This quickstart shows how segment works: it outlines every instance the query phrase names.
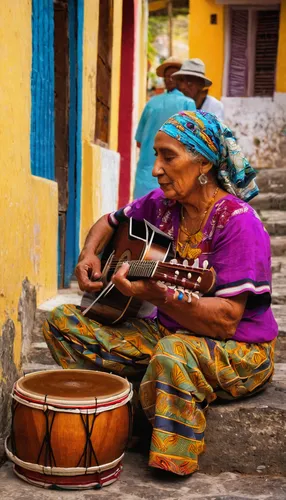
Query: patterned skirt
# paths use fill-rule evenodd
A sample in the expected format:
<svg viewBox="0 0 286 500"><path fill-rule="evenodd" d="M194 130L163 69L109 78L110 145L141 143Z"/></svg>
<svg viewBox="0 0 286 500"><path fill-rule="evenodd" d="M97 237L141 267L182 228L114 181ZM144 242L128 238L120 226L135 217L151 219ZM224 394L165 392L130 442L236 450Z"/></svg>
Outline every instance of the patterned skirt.
<svg viewBox="0 0 286 500"><path fill-rule="evenodd" d="M128 378L132 381L140 380L139 396L142 407L153 428L149 460L149 465L181 475L187 475L198 469L198 455L204 451L205 410L209 403L217 398L234 399L248 396L260 390L272 377L274 366L274 349L275 341L267 343L251 344L229 340L218 340L192 335L188 330L177 333L171 333L156 321L133 319L117 326L104 326L81 315L79 308L73 305L64 305L53 310L44 325L44 333L45 339L56 362L64 368L74 368L107 370Z"/></svg>

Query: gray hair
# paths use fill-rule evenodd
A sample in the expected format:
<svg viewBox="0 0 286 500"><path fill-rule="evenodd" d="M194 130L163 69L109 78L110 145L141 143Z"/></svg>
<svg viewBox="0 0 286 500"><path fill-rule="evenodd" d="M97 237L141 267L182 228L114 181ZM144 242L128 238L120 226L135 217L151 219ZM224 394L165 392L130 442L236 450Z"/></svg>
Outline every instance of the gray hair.
<svg viewBox="0 0 286 500"><path fill-rule="evenodd" d="M202 163L206 161L210 161L202 155L196 151L191 149L191 148L186 147L186 149L190 157L193 162Z"/></svg>

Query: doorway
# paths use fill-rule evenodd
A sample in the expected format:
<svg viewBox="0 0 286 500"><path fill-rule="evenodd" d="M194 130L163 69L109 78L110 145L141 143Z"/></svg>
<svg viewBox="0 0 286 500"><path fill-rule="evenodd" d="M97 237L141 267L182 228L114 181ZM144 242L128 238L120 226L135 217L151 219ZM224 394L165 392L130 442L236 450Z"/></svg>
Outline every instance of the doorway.
<svg viewBox="0 0 286 500"><path fill-rule="evenodd" d="M58 183L59 200L58 251L58 288L68 287L73 276L75 266L79 251L80 192L81 178L81 91L83 10L83 0L54 0L54 60L55 82L55 178Z"/></svg>

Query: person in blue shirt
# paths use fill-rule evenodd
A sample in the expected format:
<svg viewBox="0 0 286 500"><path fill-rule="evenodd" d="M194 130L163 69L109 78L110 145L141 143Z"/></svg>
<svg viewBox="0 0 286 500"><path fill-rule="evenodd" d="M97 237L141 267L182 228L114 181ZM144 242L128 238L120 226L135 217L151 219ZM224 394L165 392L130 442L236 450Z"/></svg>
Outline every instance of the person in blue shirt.
<svg viewBox="0 0 286 500"><path fill-rule="evenodd" d="M159 187L156 178L152 177L152 171L155 160L155 156L153 147L155 135L164 122L174 114L182 110L196 111L196 106L194 100L183 95L176 87L175 81L172 78L172 74L178 71L181 67L182 63L176 57L170 57L155 70L158 76L164 77L166 92L151 98L146 105L141 116L135 137L137 145L140 149L140 154L136 172L134 192L133 194L135 199L144 196L153 190Z"/></svg>

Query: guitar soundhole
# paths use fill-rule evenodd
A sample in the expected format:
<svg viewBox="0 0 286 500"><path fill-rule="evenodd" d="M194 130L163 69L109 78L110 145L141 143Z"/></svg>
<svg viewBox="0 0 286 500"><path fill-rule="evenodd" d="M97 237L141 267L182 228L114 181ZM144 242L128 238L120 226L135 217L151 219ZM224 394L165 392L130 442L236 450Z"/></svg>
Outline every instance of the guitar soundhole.
<svg viewBox="0 0 286 500"><path fill-rule="evenodd" d="M120 268L123 262L129 261L133 260L131 258L131 253L129 249L126 249L120 256L118 259L118 262L115 269L115 272Z"/></svg>

